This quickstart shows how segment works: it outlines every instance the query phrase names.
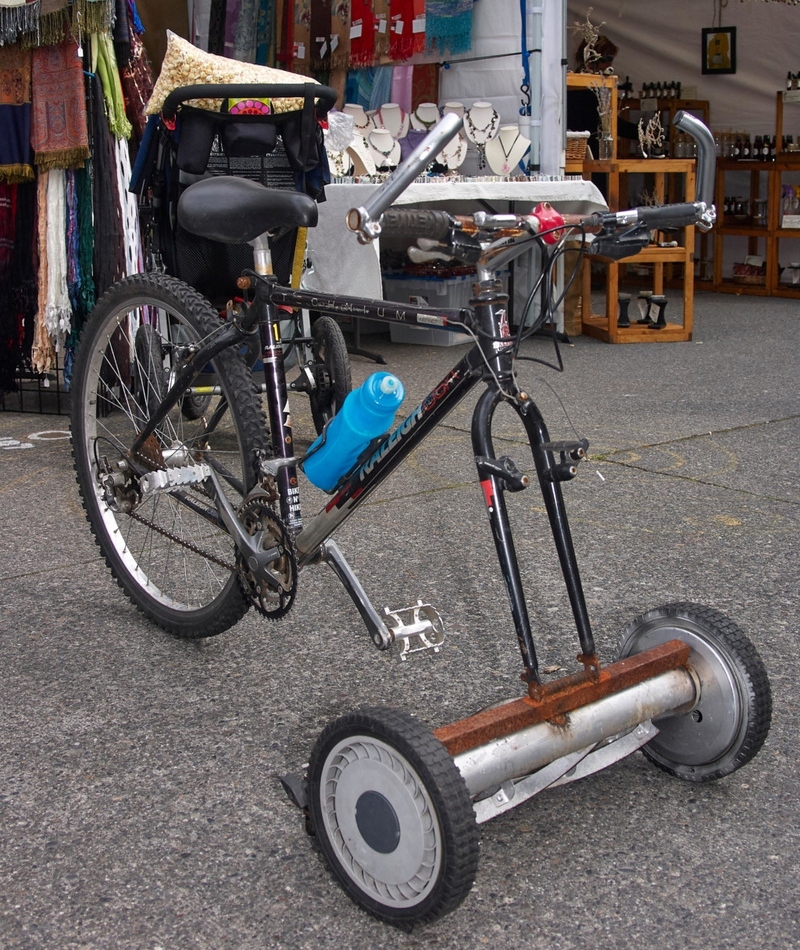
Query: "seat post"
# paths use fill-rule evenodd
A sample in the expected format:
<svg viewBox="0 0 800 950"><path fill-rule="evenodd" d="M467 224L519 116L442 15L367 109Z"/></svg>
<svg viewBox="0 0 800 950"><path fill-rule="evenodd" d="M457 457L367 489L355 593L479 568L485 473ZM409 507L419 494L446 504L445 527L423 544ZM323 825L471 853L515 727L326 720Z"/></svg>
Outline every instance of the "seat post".
<svg viewBox="0 0 800 950"><path fill-rule="evenodd" d="M266 232L249 242L254 250L254 271L261 276L272 276L274 273L273 269L272 258L269 242L268 233Z"/></svg>

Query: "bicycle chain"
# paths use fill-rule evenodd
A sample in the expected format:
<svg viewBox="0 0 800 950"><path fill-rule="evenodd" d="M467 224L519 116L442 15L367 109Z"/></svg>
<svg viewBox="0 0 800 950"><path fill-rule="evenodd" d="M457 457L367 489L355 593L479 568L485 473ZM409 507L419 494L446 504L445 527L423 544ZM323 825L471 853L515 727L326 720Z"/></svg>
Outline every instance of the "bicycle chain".
<svg viewBox="0 0 800 950"><path fill-rule="evenodd" d="M227 563L213 555L204 551L193 543L179 537L145 518L133 511L127 513L128 516L153 529L170 540L186 548L204 558L233 573L237 572L238 568L235 564Z"/></svg>

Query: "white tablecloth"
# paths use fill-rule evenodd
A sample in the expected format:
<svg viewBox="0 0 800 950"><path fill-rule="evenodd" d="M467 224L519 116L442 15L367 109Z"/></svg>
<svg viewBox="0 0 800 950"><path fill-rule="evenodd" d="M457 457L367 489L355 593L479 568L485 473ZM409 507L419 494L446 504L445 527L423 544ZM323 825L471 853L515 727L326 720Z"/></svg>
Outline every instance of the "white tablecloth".
<svg viewBox="0 0 800 950"><path fill-rule="evenodd" d="M308 232L308 257L314 269L306 275L303 285L309 289L374 298L383 297L378 242L361 246L354 234L348 230L345 221L348 210L362 205L378 186L367 184L334 184L326 186L327 200L319 205L319 224ZM394 203L442 207L464 213L487 209L481 202L486 202L499 212L507 212L512 201L518 213L525 213L542 201L549 201L561 212L585 214L608 208L600 191L592 182L579 179L564 181L495 182L481 180L454 182L445 180L428 183L412 183Z"/></svg>

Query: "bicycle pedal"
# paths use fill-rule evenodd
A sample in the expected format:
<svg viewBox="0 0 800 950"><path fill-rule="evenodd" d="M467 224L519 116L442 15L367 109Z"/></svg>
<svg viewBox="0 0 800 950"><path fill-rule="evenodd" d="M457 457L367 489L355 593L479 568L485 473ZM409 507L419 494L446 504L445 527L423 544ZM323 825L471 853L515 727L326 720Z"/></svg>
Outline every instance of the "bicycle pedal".
<svg viewBox="0 0 800 950"><path fill-rule="evenodd" d="M391 611L384 607L386 624L396 642L402 641L399 657L404 661L408 659L410 655L430 650L437 654L445 638L445 633L440 614L430 605L425 604L420 600L417 604L411 607Z"/></svg>

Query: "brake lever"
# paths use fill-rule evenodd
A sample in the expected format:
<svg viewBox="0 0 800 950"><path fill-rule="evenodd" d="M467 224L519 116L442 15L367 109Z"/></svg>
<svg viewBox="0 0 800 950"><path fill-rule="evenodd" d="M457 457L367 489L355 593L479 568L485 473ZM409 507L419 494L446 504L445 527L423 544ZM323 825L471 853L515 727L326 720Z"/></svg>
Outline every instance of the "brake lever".
<svg viewBox="0 0 800 950"><path fill-rule="evenodd" d="M621 231L600 231L592 242L587 245L586 253L593 257L600 257L615 261L634 255L650 244L650 231L644 223L637 223Z"/></svg>

